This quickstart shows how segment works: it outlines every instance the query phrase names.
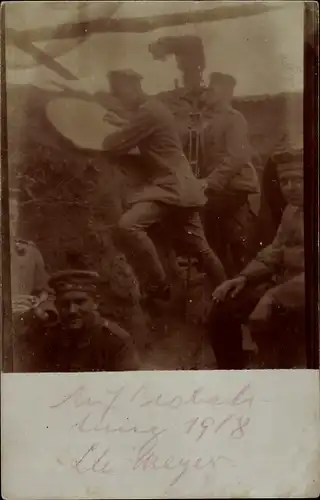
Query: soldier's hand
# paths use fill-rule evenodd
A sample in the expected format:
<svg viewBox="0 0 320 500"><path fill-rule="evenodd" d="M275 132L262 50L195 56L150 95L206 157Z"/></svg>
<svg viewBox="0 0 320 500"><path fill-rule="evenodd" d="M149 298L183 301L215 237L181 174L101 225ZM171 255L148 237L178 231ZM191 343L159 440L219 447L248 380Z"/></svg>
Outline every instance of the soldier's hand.
<svg viewBox="0 0 320 500"><path fill-rule="evenodd" d="M206 179L199 179L202 189L205 191L208 189L208 183Z"/></svg>
<svg viewBox="0 0 320 500"><path fill-rule="evenodd" d="M121 117L116 113L113 111L107 111L107 112L104 117L104 121L105 121L116 127L122 127L128 123L129 122L125 119Z"/></svg>
<svg viewBox="0 0 320 500"><path fill-rule="evenodd" d="M39 301L39 302L32 310L33 313L35 318L43 322L54 323L58 322L58 313L56 308L54 304L51 300L45 300L43 301Z"/></svg>
<svg viewBox="0 0 320 500"><path fill-rule="evenodd" d="M44 309L40 306L37 307L30 310L33 316L33 319L40 322L41 323L46 323L46 325L52 325L57 323L58 321L58 313L52 309Z"/></svg>
<svg viewBox="0 0 320 500"><path fill-rule="evenodd" d="M33 308L37 301L36 297L29 295L17 295L12 297L12 312L15 314L22 314L28 311Z"/></svg>
<svg viewBox="0 0 320 500"><path fill-rule="evenodd" d="M229 296L233 298L240 293L245 286L246 282L246 277L242 276L238 276L238 277L225 281L220 285L216 288L212 295L213 302L220 302L225 300Z"/></svg>
<svg viewBox="0 0 320 500"><path fill-rule="evenodd" d="M49 316L48 312L42 309L41 306L36 306L32 311L35 317L36 318L42 321L47 321L49 320Z"/></svg>

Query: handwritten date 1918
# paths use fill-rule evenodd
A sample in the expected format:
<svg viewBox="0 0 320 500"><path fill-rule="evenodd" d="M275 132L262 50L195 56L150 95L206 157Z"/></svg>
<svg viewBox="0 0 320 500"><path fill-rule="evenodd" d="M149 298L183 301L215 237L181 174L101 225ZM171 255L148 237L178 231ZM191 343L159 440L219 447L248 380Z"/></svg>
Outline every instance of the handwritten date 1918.
<svg viewBox="0 0 320 500"><path fill-rule="evenodd" d="M231 414L226 417L222 420L218 421L212 417L206 417L202 419L199 417L195 417L189 420L185 424L186 430L186 434L190 434L192 433L197 435L196 442L200 441L209 430L217 435L223 427L224 428L227 424L232 423L233 424L230 431L230 437L234 439L240 439L244 437L245 433L244 429L248 426L250 422L250 418L245 416L238 416Z"/></svg>

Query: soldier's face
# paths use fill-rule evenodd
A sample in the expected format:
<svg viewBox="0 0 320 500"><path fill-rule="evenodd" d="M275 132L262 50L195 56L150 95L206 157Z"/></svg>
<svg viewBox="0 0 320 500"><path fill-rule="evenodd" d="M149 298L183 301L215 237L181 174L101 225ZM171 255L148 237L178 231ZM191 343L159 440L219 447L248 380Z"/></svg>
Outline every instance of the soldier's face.
<svg viewBox="0 0 320 500"><path fill-rule="evenodd" d="M296 170L288 171L281 172L281 167L278 170L278 176L281 189L286 202L294 206L303 206L304 187L303 178L303 173L301 169L297 168Z"/></svg>
<svg viewBox="0 0 320 500"><path fill-rule="evenodd" d="M215 104L229 100L232 98L232 91L223 84L219 83L213 83L215 84L211 84L208 90L208 97L209 103Z"/></svg>
<svg viewBox="0 0 320 500"><path fill-rule="evenodd" d="M67 328L74 330L79 330L89 325L94 315L94 312L97 308L94 296L84 291L69 291L56 298L56 303L61 321Z"/></svg>
<svg viewBox="0 0 320 500"><path fill-rule="evenodd" d="M140 82L133 81L129 81L123 80L125 81L119 81L114 88L113 93L120 101L124 106L129 108L133 107L136 103L139 96L141 92L141 87Z"/></svg>

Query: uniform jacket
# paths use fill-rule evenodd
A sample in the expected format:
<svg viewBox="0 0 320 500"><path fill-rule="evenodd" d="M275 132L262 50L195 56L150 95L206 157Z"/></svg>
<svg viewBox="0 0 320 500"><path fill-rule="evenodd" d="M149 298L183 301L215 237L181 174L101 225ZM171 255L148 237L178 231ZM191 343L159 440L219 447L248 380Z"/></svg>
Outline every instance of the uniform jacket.
<svg viewBox="0 0 320 500"><path fill-rule="evenodd" d="M192 121L190 115L195 112L200 112L200 119L201 121L201 116L206 105L206 88L200 88L192 92L182 87L162 94L163 95L158 96L170 110L174 116L176 125L176 129L178 132L184 148L187 152L187 148L189 140L189 129L192 128Z"/></svg>
<svg viewBox="0 0 320 500"><path fill-rule="evenodd" d="M13 298L20 295L33 295L41 298L41 309L47 312L51 312L55 315L57 314L54 302L54 298L52 292L48 286L48 275L45 268L45 264L41 253L35 244L30 241L19 239L15 239L12 245L11 254L11 293Z"/></svg>
<svg viewBox="0 0 320 500"><path fill-rule="evenodd" d="M106 138L104 142L104 149L109 155L124 155L134 148L139 147L141 158L141 166L145 173L145 182L143 187L131 201L134 203L144 201L158 201L184 207L195 207L204 206L206 199L202 183L195 177L183 151L181 140L178 133L175 120L171 112L163 103L152 98L148 98L140 107L133 117L124 128Z"/></svg>
<svg viewBox="0 0 320 500"><path fill-rule="evenodd" d="M251 194L259 192L259 182L257 174L252 162L252 149L248 141L248 129L246 121L242 114L230 106L214 110L207 119L207 123L204 127L202 148L203 152L203 162L202 177L206 178L210 190L217 191L223 191L227 189L244 192Z"/></svg>
<svg viewBox="0 0 320 500"><path fill-rule="evenodd" d="M11 250L11 273L12 281L11 285L12 289L12 295L29 295L46 289L48 280L48 276L45 269L44 261L40 252L33 242L19 239L16 239Z"/></svg>
<svg viewBox="0 0 320 500"><path fill-rule="evenodd" d="M101 371L122 371L139 369L139 359L131 336L124 330L116 324L97 316L95 324L90 328L80 331L70 331L60 323L53 325L45 326L36 320L29 322L24 330L20 331L17 339L19 358L19 366L25 372L48 372Z"/></svg>
<svg viewBox="0 0 320 500"><path fill-rule="evenodd" d="M277 285L270 292L277 301L287 308L296 307L303 307L305 298L305 276L304 271L305 267L304 254L304 222L303 211L301 208L288 205L284 211L276 236L272 243L261 251L257 256L241 273L249 279L261 278L274 275L276 279Z"/></svg>

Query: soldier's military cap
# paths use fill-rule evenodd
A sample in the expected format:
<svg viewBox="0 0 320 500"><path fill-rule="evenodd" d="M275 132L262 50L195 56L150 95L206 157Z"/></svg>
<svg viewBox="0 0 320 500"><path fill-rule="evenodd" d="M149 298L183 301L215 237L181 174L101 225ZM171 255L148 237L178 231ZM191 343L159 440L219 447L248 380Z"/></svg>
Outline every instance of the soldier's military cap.
<svg viewBox="0 0 320 500"><path fill-rule="evenodd" d="M234 88L236 84L236 79L232 76L231 75L218 72L211 72L209 76L209 86L216 84L214 83L222 84L228 87Z"/></svg>
<svg viewBox="0 0 320 500"><path fill-rule="evenodd" d="M78 291L95 292L100 279L99 274L93 271L83 270L71 269L58 272L52 275L49 280L49 287L54 290L56 294L63 293L70 291Z"/></svg>
<svg viewBox="0 0 320 500"><path fill-rule="evenodd" d="M272 156L273 161L276 163L281 170L303 169L303 146L300 142L294 143L287 141L285 137L275 150Z"/></svg>
<svg viewBox="0 0 320 500"><path fill-rule="evenodd" d="M141 75L133 70L129 69L124 69L120 70L117 70L109 71L107 75L110 82L115 85L119 82L122 81L140 81L143 79L142 75Z"/></svg>

